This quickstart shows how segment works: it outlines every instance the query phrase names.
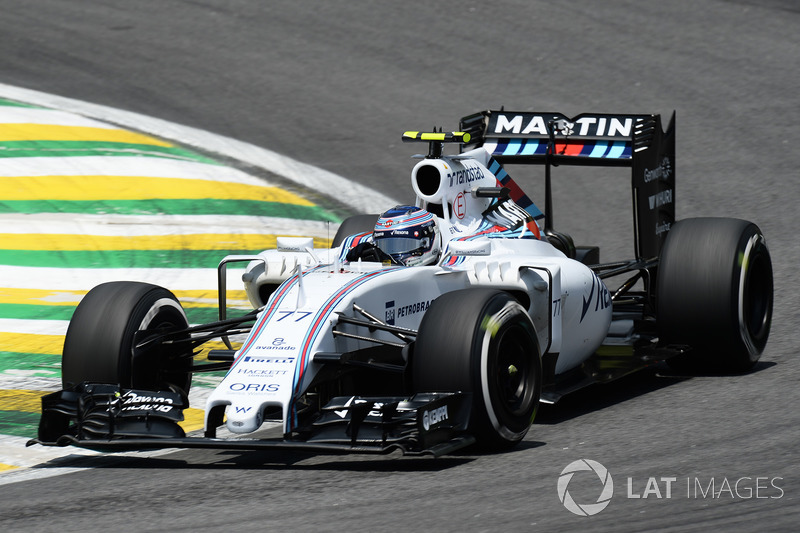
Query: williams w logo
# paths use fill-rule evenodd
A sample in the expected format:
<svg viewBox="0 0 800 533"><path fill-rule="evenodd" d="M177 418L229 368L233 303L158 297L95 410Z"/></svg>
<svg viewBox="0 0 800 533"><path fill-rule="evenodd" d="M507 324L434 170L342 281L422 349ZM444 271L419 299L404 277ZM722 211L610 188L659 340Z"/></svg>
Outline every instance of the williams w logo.
<svg viewBox="0 0 800 533"><path fill-rule="evenodd" d="M600 512L609 504L613 494L613 481L610 474L603 465L595 461L588 459L581 459L573 462L566 466L562 471L558 480L557 488L559 499L566 509L575 514L581 516L591 516ZM576 472L590 471L595 473L603 486L600 495L594 503L585 503L581 504L575 501L569 492L568 488Z"/></svg>

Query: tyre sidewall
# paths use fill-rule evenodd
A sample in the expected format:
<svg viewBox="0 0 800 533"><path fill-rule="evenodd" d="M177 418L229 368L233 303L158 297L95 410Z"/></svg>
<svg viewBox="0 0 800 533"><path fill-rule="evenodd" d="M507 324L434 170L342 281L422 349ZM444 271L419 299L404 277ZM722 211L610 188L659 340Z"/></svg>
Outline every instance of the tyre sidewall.
<svg viewBox="0 0 800 533"><path fill-rule="evenodd" d="M539 351L533 324L524 308L508 294L494 289L477 288L456 291L442 295L431 304L421 323L412 361L413 388L419 392L464 392L472 394L472 409L469 430L477 438L479 446L488 450L499 450L518 443L527 432L536 413L541 389L541 367ZM531 378L521 407L515 410L506 408L499 397L493 376L498 376L498 362L497 351L505 340L511 340L507 335L524 335L524 342L530 352L518 366Z"/></svg>
<svg viewBox="0 0 800 533"><path fill-rule="evenodd" d="M140 329L151 329L165 326L183 329L188 325L184 312L172 293L158 286L136 282L113 282L100 285L91 290L81 302L73 315L67 331L62 359L62 381L65 388L84 381L117 384L121 386L152 389L157 387L158 362L149 356L137 362L135 369L132 362L134 335ZM172 376L175 385L187 391L191 375L180 372L178 376Z"/></svg>
<svg viewBox="0 0 800 533"><path fill-rule="evenodd" d="M534 386L527 389L521 408L509 409L500 399L496 385L491 382L501 371L498 366L503 355L499 353L503 339L510 335L520 338L527 336L530 342L529 349L535 354L538 363L538 349L534 327L526 311L518 302L502 297L495 297L490 300L482 311L480 327L476 328L472 344L473 362L473 390L476 402L482 402L482 408L476 410L475 415L481 426L490 426L503 441L517 442L525 436L538 409L540 377ZM535 376L542 374L538 369Z"/></svg>
<svg viewBox="0 0 800 533"><path fill-rule="evenodd" d="M682 369L693 367L707 371L740 371L751 367L759 358L766 344L771 322L772 294L772 273L770 256L763 236L756 225L743 220L720 218L699 218L680 221L670 230L659 263L657 286L657 320L660 338L664 343L689 345L693 351L673 362ZM755 329L747 325L761 322Z"/></svg>

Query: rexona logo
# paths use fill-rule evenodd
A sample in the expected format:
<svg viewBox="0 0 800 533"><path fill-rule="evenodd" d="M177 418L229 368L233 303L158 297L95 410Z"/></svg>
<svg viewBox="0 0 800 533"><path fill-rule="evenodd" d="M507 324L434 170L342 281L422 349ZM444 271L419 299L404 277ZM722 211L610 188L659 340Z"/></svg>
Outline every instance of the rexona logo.
<svg viewBox="0 0 800 533"><path fill-rule="evenodd" d="M147 410L168 413L173 410L173 400L162 396L147 396L139 395L133 391L127 391L122 397L123 411L130 411Z"/></svg>
<svg viewBox="0 0 800 533"><path fill-rule="evenodd" d="M559 499L566 509L579 516L591 516L597 514L607 507L613 495L613 481L609 472L601 463L588 459L579 459L566 466L562 471L558 480L557 489ZM602 485L597 501L588 503L579 503L574 500L568 489L575 473L583 471L595 472Z"/></svg>

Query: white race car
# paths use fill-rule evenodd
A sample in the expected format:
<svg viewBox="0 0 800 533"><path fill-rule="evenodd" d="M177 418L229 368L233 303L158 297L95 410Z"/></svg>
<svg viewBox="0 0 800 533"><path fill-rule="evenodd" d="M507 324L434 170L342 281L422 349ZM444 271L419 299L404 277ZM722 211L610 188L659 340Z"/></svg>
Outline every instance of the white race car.
<svg viewBox="0 0 800 533"><path fill-rule="evenodd" d="M315 249L311 239L278 238L277 248L252 256L226 256L219 265L220 321L190 327L179 301L164 288L135 281L101 284L86 295L71 320L63 353L63 390L44 397L39 437L30 443L78 446L102 450L165 447L207 447L245 449L284 447L330 452L443 454L474 444L490 451L518 444L528 432L540 401L554 402L565 393L591 383L608 381L664 359L683 368L711 367L716 371L745 371L756 363L768 339L772 307L772 272L769 252L758 226L738 219L675 219L674 115L665 133L659 116L586 114L571 118L555 113L488 111L462 118L459 132L405 132L403 141L428 143L428 151L410 172L416 205L392 207L381 215L358 215L343 222L329 249ZM575 247L570 237L552 229L551 167L566 164L632 167L635 259L602 264L597 247ZM193 372L227 369L227 374L206 400L204 436L186 436L180 426ZM503 169L508 162L545 166L545 213L539 210ZM254 310L243 317L226 318L226 266L239 260L249 263L242 278ZM221 337L229 349L209 352L211 363L194 360L201 344ZM446 142L462 146L459 154L444 155ZM229 338L245 337L235 350ZM609 291L608 278L623 279Z"/></svg>

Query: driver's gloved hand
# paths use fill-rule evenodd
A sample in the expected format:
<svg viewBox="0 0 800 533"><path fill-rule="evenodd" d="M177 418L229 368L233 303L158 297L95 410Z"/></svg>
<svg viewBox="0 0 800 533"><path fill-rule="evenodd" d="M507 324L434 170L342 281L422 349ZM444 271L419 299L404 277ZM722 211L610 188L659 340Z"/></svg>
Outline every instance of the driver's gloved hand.
<svg viewBox="0 0 800 533"><path fill-rule="evenodd" d="M346 260L351 262L359 260L373 262L380 262L386 264L399 264L392 257L370 242L363 242L350 249L346 256Z"/></svg>

